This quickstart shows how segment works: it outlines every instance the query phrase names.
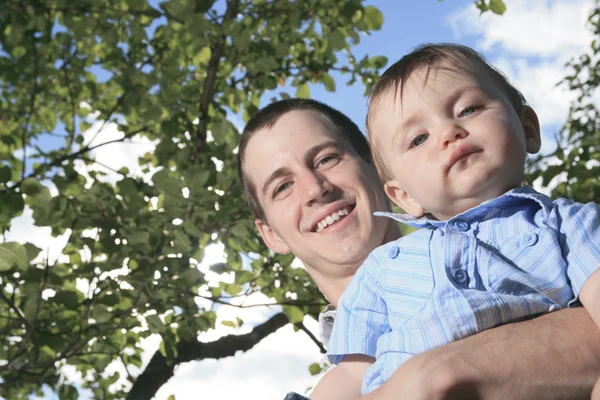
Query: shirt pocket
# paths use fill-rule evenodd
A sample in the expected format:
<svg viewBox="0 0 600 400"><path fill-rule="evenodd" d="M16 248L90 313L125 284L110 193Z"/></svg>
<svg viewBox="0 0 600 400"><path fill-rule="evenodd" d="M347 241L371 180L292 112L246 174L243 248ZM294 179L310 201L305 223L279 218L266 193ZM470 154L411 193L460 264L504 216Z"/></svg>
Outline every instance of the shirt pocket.
<svg viewBox="0 0 600 400"><path fill-rule="evenodd" d="M557 231L551 228L532 228L512 232L499 240L496 244L483 244L479 247L486 255L479 259L487 259L486 265L488 270L488 282L491 290L498 293L522 296L532 294L539 294L554 303L565 296L564 290L570 291L566 271L566 264L563 258Z"/></svg>
<svg viewBox="0 0 600 400"><path fill-rule="evenodd" d="M412 318L419 314L425 307L430 299L434 288L434 279L431 264L428 259L420 263L407 263L403 265L401 274L395 274L391 273L384 276L385 284L385 300L388 307L388 319L390 327L393 331L397 330Z"/></svg>

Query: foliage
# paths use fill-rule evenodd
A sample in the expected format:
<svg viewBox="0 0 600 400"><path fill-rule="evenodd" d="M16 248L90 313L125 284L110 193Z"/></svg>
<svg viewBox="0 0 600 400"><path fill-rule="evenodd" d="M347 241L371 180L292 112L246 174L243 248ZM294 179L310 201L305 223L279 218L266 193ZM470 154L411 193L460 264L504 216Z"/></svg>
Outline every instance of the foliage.
<svg viewBox="0 0 600 400"><path fill-rule="evenodd" d="M503 15L507 8L503 0L475 0L475 5L478 10L482 13L489 11L495 14ZM442 0L438 0L441 2Z"/></svg>
<svg viewBox="0 0 600 400"><path fill-rule="evenodd" d="M290 302L285 292L298 294L290 315L318 312L318 308L302 305L324 302L304 271L289 269L290 256L270 256L256 234L236 177L235 160L238 132L233 122L238 114L246 118L258 109L262 95L286 84L296 88L298 95L309 96L309 83L322 83L330 91L336 87L330 71L339 71L369 86L387 60L381 57L356 59L348 50L360 41L360 35L380 28L383 21L380 11L357 0L259 1L216 1L170 0L152 8L145 0L8 0L1 2L0 105L0 221L3 231L10 229L11 221L30 206L37 226L50 226L54 235L68 233L68 243L60 260L50 260L34 246L15 243L0 244L0 332L0 359L8 361L0 367L3 380L0 396L18 399L48 383L65 398L77 398L77 389L62 381L60 366L73 365L82 373L85 385L99 398L123 398L127 387L117 374L103 373L111 362L141 367L140 339L154 333L162 335L161 353L171 363L177 358L177 342L195 340L199 333L215 327L216 315L211 306L199 307L195 301L202 297L216 303L228 303L231 296L261 292L281 303ZM122 132L120 141L137 141L141 136L157 142L156 150L139 160L148 180L123 168L116 183L106 179L109 171L94 162L94 150L107 144L102 132L112 123ZM208 288L205 274L196 268L207 245L223 242L228 262L213 267L214 272L234 275L233 283ZM50 150L38 145L50 135L61 137L62 144ZM88 132L93 121L103 121L96 137ZM255 259L248 268L243 268L241 252Z"/></svg>
<svg viewBox="0 0 600 400"><path fill-rule="evenodd" d="M477 0L475 3L476 7L482 12L491 11L496 14L501 15L506 11L506 6L503 0Z"/></svg>
<svg viewBox="0 0 600 400"><path fill-rule="evenodd" d="M533 170L530 179L541 178L542 186L551 186L553 197L565 197L581 202L600 202L600 113L595 103L597 98L597 90L600 85L600 3L595 0L595 6L588 18L588 25L593 34L594 39L586 53L568 63L569 74L561 83L578 96L571 106L568 119L557 139L557 149L549 155L539 157L532 162Z"/></svg>
<svg viewBox="0 0 600 400"><path fill-rule="evenodd" d="M378 30L384 21L380 11L360 0L166 0L153 7L147 0L3 0L0 5L0 225L3 233L10 232L12 220L31 208L36 226L50 226L53 235L67 234L68 242L59 259L49 259L47 249L12 242L0 244L0 356L1 396L10 399L23 398L47 384L63 399L76 399L79 391L64 375L64 366L74 367L82 376L83 387L93 391L94 398L150 398L173 373L174 364L204 357L222 357L245 349L290 320L300 329L304 313L315 315L325 300L303 270L290 268L291 255L271 255L257 237L236 176L237 119L252 116L267 93L287 97L281 88L293 86L296 96L310 97L309 82L335 91L334 71L348 77L348 85L359 81L368 89L388 60L382 56L357 58L350 51L363 34ZM197 341L198 334L215 327L217 316L212 306L260 291L284 307L287 317L277 316L254 329L249 335L216 341L212 347ZM144 137L154 142L157 148L139 159L142 175L126 169L115 171L95 160L95 151L117 142L136 143ZM212 266L212 271L232 277L232 282L209 287L205 272L198 269L208 245L224 243L227 262ZM141 367L140 340L154 333L162 336L160 350L140 377L129 371ZM106 370L114 362L125 369L126 377ZM120 133L119 139L106 139L106 132L114 126Z"/></svg>

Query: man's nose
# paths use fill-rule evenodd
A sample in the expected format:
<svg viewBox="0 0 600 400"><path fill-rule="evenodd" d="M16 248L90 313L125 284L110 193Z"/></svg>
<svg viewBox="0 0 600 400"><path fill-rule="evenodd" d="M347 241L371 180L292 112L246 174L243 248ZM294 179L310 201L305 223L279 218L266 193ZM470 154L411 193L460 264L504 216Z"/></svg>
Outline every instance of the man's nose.
<svg viewBox="0 0 600 400"><path fill-rule="evenodd" d="M324 176L314 171L310 171L303 176L301 189L303 190L306 205L309 206L320 201L332 192L333 186L329 180Z"/></svg>
<svg viewBox="0 0 600 400"><path fill-rule="evenodd" d="M469 133L462 127L457 124L453 123L443 125L441 138L442 148L445 149L451 144L461 139L463 139L469 136Z"/></svg>

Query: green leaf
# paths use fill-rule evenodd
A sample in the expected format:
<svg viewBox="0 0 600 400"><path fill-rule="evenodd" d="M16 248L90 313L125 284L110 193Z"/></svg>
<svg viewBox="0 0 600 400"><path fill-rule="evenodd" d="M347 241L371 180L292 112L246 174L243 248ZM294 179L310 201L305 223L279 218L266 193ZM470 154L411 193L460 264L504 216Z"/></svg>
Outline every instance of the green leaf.
<svg viewBox="0 0 600 400"><path fill-rule="evenodd" d="M180 322L177 329L177 334L181 340L185 341L189 341L194 340L197 336L197 325L187 320L183 320L185 321Z"/></svg>
<svg viewBox="0 0 600 400"><path fill-rule="evenodd" d="M41 184L37 179L33 178L28 178L20 185L21 192L25 194L29 197L33 199L36 203L41 205L51 200L52 198L49 189Z"/></svg>
<svg viewBox="0 0 600 400"><path fill-rule="evenodd" d="M336 88L336 84L335 81L332 76L328 74L324 74L322 81L324 85L326 90L330 92L335 92Z"/></svg>
<svg viewBox="0 0 600 400"><path fill-rule="evenodd" d="M62 290L57 292L55 296L51 299L54 303L61 304L65 306L69 309L74 309L78 307L79 297L77 293L73 291Z"/></svg>
<svg viewBox="0 0 600 400"><path fill-rule="evenodd" d="M296 93L296 97L301 98L310 98L310 90L308 84L309 83L303 83L298 86Z"/></svg>
<svg viewBox="0 0 600 400"><path fill-rule="evenodd" d="M8 194L0 196L0 224L4 225L8 225L12 219L22 214L25 204L22 195L19 193L13 192L9 192Z"/></svg>
<svg viewBox="0 0 600 400"><path fill-rule="evenodd" d="M13 242L6 243L0 243L0 271L5 271L11 268L15 265L21 270L25 270L28 265L28 258L27 251L25 247L19 243Z"/></svg>
<svg viewBox="0 0 600 400"><path fill-rule="evenodd" d="M364 19L366 23L369 30L378 30L382 28L383 22L383 15L380 10L373 6L367 6L364 10Z"/></svg>
<svg viewBox="0 0 600 400"><path fill-rule="evenodd" d="M162 321L161 320L156 314L152 314L145 317L146 321L148 324L149 330L153 333L164 333L166 328Z"/></svg>
<svg viewBox="0 0 600 400"><path fill-rule="evenodd" d="M176 400L176 399L175 395L170 395L167 400Z"/></svg>
<svg viewBox="0 0 600 400"><path fill-rule="evenodd" d="M500 15L504 14L507 8L503 0L490 0L489 8L496 14Z"/></svg>
<svg viewBox="0 0 600 400"><path fill-rule="evenodd" d="M222 324L223 325L228 327L235 328L236 326L235 322L227 320L221 322Z"/></svg>
<svg viewBox="0 0 600 400"><path fill-rule="evenodd" d="M174 360L177 356L177 349L175 341L168 337L162 340L159 347L159 352L166 358L168 362Z"/></svg>
<svg viewBox="0 0 600 400"><path fill-rule="evenodd" d="M58 394L59 400L77 400L78 398L78 391L74 386L68 385L61 385L58 390Z"/></svg>
<svg viewBox="0 0 600 400"><path fill-rule="evenodd" d="M211 49L209 46L205 47L195 55L193 59L193 63L196 65L208 65L209 62L211 57Z"/></svg>
<svg viewBox="0 0 600 400"><path fill-rule="evenodd" d="M133 231L127 235L127 241L133 245L145 244L149 243L150 237L150 236L149 232L143 231Z"/></svg>
<svg viewBox="0 0 600 400"><path fill-rule="evenodd" d="M39 254L41 251L41 249L30 243L26 243L24 244L26 251L27 255L28 263L35 259Z"/></svg>
<svg viewBox="0 0 600 400"><path fill-rule="evenodd" d="M309 371L312 376L319 374L322 370L321 365L320 367L319 363L314 363L309 366Z"/></svg>
<svg viewBox="0 0 600 400"><path fill-rule="evenodd" d="M203 282L204 282L204 273L203 273L195 267L190 267L192 268L188 268L180 275L180 279L181 279L191 285L197 284Z"/></svg>
<svg viewBox="0 0 600 400"><path fill-rule="evenodd" d="M5 165L0 167L0 183L5 183L10 181L12 174L11 169L7 166Z"/></svg>
<svg viewBox="0 0 600 400"><path fill-rule="evenodd" d="M225 263L214 263L216 264L212 264L209 268L211 271L217 274L221 274L230 271L230 270L229 266Z"/></svg>
<svg viewBox="0 0 600 400"><path fill-rule="evenodd" d="M384 67L385 67L388 62L388 61L387 57L383 56L374 56L376 57L371 57L369 60L369 64L375 68L380 69Z"/></svg>
<svg viewBox="0 0 600 400"><path fill-rule="evenodd" d="M341 50L345 48L346 44L346 39L344 35L340 30L336 29L328 35L327 39L330 47L334 50Z"/></svg>
<svg viewBox="0 0 600 400"><path fill-rule="evenodd" d="M215 0L195 0L195 5L194 12L199 13L205 13L209 11L212 6L215 2Z"/></svg>
<svg viewBox="0 0 600 400"><path fill-rule="evenodd" d="M174 196L180 195L182 190L183 186L181 182L170 177L168 169L164 169L152 175L152 180L156 188L169 195Z"/></svg>
<svg viewBox="0 0 600 400"><path fill-rule="evenodd" d="M99 325L100 324L110 321L115 315L112 312L108 311L107 307L101 304L98 304L94 306L93 313L93 317Z"/></svg>
<svg viewBox="0 0 600 400"><path fill-rule="evenodd" d="M294 324L298 323L303 322L304 316L304 312L299 308L295 306L283 306L283 310L284 314L288 317L290 323Z"/></svg>

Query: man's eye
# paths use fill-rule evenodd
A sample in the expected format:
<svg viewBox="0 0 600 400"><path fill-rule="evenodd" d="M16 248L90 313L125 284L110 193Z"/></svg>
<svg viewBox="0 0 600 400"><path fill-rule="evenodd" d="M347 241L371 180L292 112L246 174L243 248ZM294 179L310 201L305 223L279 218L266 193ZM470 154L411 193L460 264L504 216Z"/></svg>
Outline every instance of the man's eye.
<svg viewBox="0 0 600 400"><path fill-rule="evenodd" d="M317 161L317 168L323 166L327 165L332 164L340 158L336 155L328 155L323 157Z"/></svg>
<svg viewBox="0 0 600 400"><path fill-rule="evenodd" d="M410 144L410 146L411 148L420 146L428 139L429 135L430 134L420 134L415 137L412 140Z"/></svg>
<svg viewBox="0 0 600 400"><path fill-rule="evenodd" d="M477 105L472 105L470 106L469 106L460 111L459 116L460 117L464 117L469 115L476 111L481 107Z"/></svg>
<svg viewBox="0 0 600 400"><path fill-rule="evenodd" d="M288 189L291 185L289 182L285 182L287 183L283 183L276 187L274 194L277 195L283 192Z"/></svg>

